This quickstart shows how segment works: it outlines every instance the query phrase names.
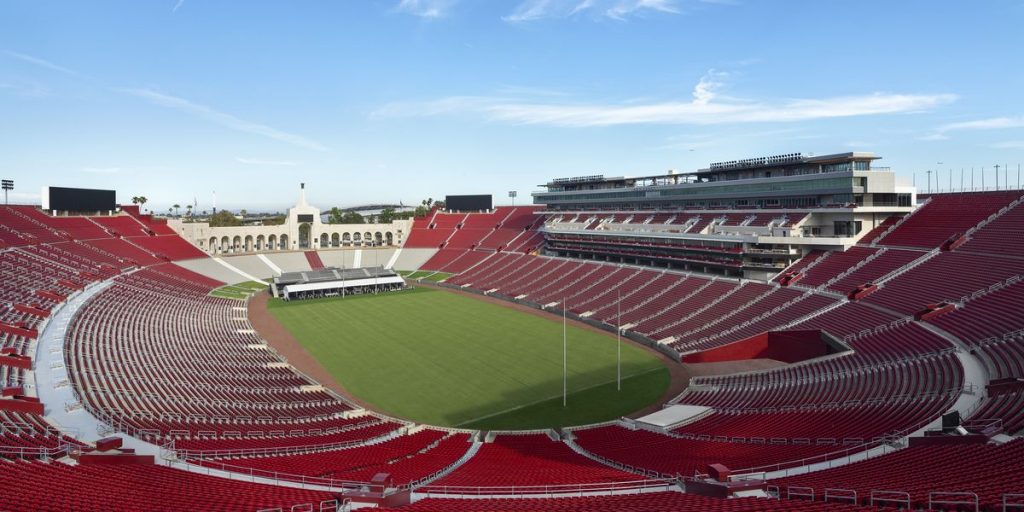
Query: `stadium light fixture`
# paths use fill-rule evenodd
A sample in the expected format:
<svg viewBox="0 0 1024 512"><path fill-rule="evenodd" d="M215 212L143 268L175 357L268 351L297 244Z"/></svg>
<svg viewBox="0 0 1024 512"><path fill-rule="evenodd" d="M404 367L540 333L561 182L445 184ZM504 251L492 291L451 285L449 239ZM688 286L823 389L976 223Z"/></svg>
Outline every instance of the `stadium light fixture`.
<svg viewBox="0 0 1024 512"><path fill-rule="evenodd" d="M2 188L4 192L5 200L5 205L8 204L8 192L14 189L14 184L13 180L7 179L0 180L2 184Z"/></svg>
<svg viewBox="0 0 1024 512"><path fill-rule="evenodd" d="M509 191L508 193L508 197L511 198L511 204L514 208L515 200L516 196L517 198L517 191Z"/></svg>

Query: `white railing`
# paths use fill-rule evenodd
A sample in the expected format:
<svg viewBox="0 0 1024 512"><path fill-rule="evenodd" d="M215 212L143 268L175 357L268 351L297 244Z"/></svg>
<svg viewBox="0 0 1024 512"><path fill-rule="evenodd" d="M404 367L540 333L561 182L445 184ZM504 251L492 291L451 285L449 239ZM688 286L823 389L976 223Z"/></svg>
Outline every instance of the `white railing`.
<svg viewBox="0 0 1024 512"><path fill-rule="evenodd" d="M632 481L568 484L511 486L460 486L428 485L420 488L415 491L428 497L452 495L471 496L533 496L544 495L548 496L565 495L606 494L632 490L641 491L647 489L660 489L675 485L676 479L649 479Z"/></svg>
<svg viewBox="0 0 1024 512"><path fill-rule="evenodd" d="M960 492L938 491L928 493L928 508L934 510L938 508L945 509L950 505L959 510L963 510L965 506L973 508L974 512L979 512L980 508L980 502L977 494L973 492ZM941 507L936 507L936 505L941 505Z"/></svg>

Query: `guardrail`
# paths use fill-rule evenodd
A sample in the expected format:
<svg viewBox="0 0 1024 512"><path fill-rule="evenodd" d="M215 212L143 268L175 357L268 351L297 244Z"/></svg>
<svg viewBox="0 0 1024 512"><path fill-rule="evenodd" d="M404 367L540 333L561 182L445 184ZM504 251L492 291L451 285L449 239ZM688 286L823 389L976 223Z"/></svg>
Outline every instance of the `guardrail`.
<svg viewBox="0 0 1024 512"><path fill-rule="evenodd" d="M936 492L930 492L928 496L928 508L933 510L937 508L933 505L942 505L941 509L945 509L951 504L956 510L963 510L965 506L973 508L975 512L979 512L980 508L980 502L977 494L972 492L956 492L938 491Z"/></svg>
<svg viewBox="0 0 1024 512"><path fill-rule="evenodd" d="M247 477L252 481L258 478L272 481L276 483L284 482L295 483L305 486L319 486L342 492L368 488L371 484L367 482L352 481L302 475L258 469L208 461L193 466L206 469L208 474L215 470L231 473L232 477ZM172 461L171 465L182 463L188 462Z"/></svg>
<svg viewBox="0 0 1024 512"><path fill-rule="evenodd" d="M349 510L351 499L345 499L340 502L337 500L324 500L319 503L319 508L314 508L314 502L304 503L294 505L288 508L279 507L259 509L255 512L336 512Z"/></svg>
<svg viewBox="0 0 1024 512"><path fill-rule="evenodd" d="M436 495L493 496L499 495L504 496L577 495L600 493L609 493L621 491L635 491L640 492L647 489L662 488L677 484L675 479L647 479L634 481L549 485L505 486L457 486L429 485L419 488L415 492L424 494L428 497Z"/></svg>
<svg viewBox="0 0 1024 512"><path fill-rule="evenodd" d="M71 452L75 447L67 442L61 442L55 447L36 447L14 446L0 446L0 458L36 459L40 458L44 459L57 458L61 457Z"/></svg>
<svg viewBox="0 0 1024 512"><path fill-rule="evenodd" d="M344 449L358 446L371 445L394 438L397 431L400 437L408 428L402 427L382 435L368 439L363 439L334 443L256 448L224 449L213 449L209 450L197 449L178 449L172 444L171 448L179 458L192 459L199 459L248 456L284 455L308 453ZM258 438L243 438L246 439L277 439L275 438Z"/></svg>

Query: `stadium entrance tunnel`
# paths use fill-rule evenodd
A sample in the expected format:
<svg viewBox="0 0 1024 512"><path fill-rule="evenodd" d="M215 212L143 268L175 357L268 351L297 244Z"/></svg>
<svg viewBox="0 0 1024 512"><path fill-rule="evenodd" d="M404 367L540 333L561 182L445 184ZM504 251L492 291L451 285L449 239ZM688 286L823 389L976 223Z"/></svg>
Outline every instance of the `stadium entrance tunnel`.
<svg viewBox="0 0 1024 512"><path fill-rule="evenodd" d="M851 351L851 347L832 335L822 330L790 330L765 332L737 342L705 351L685 354L681 358L682 363L699 363L737 361L756 359L770 359L791 364L815 359Z"/></svg>

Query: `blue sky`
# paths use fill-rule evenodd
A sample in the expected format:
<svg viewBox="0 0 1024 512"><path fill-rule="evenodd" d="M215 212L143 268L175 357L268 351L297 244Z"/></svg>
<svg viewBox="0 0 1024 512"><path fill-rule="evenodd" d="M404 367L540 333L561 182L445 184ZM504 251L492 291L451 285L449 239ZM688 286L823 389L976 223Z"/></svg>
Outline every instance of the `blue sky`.
<svg viewBox="0 0 1024 512"><path fill-rule="evenodd" d="M507 190L518 190L521 203L548 178L588 174L635 175L700 168L713 161L789 152L875 151L887 165L923 184L924 170L983 166L994 180L993 164L1024 162L1024 5L1023 1L513 0L390 0L298 2L191 0L72 1L0 0L0 174L16 180L15 202L37 202L41 185L115 187L122 201L145 194L154 210L198 200L200 210L209 208L216 190L219 207L281 208L294 202L299 182L306 182L311 202L322 207L384 201L411 201L457 193L491 193L503 204Z"/></svg>

